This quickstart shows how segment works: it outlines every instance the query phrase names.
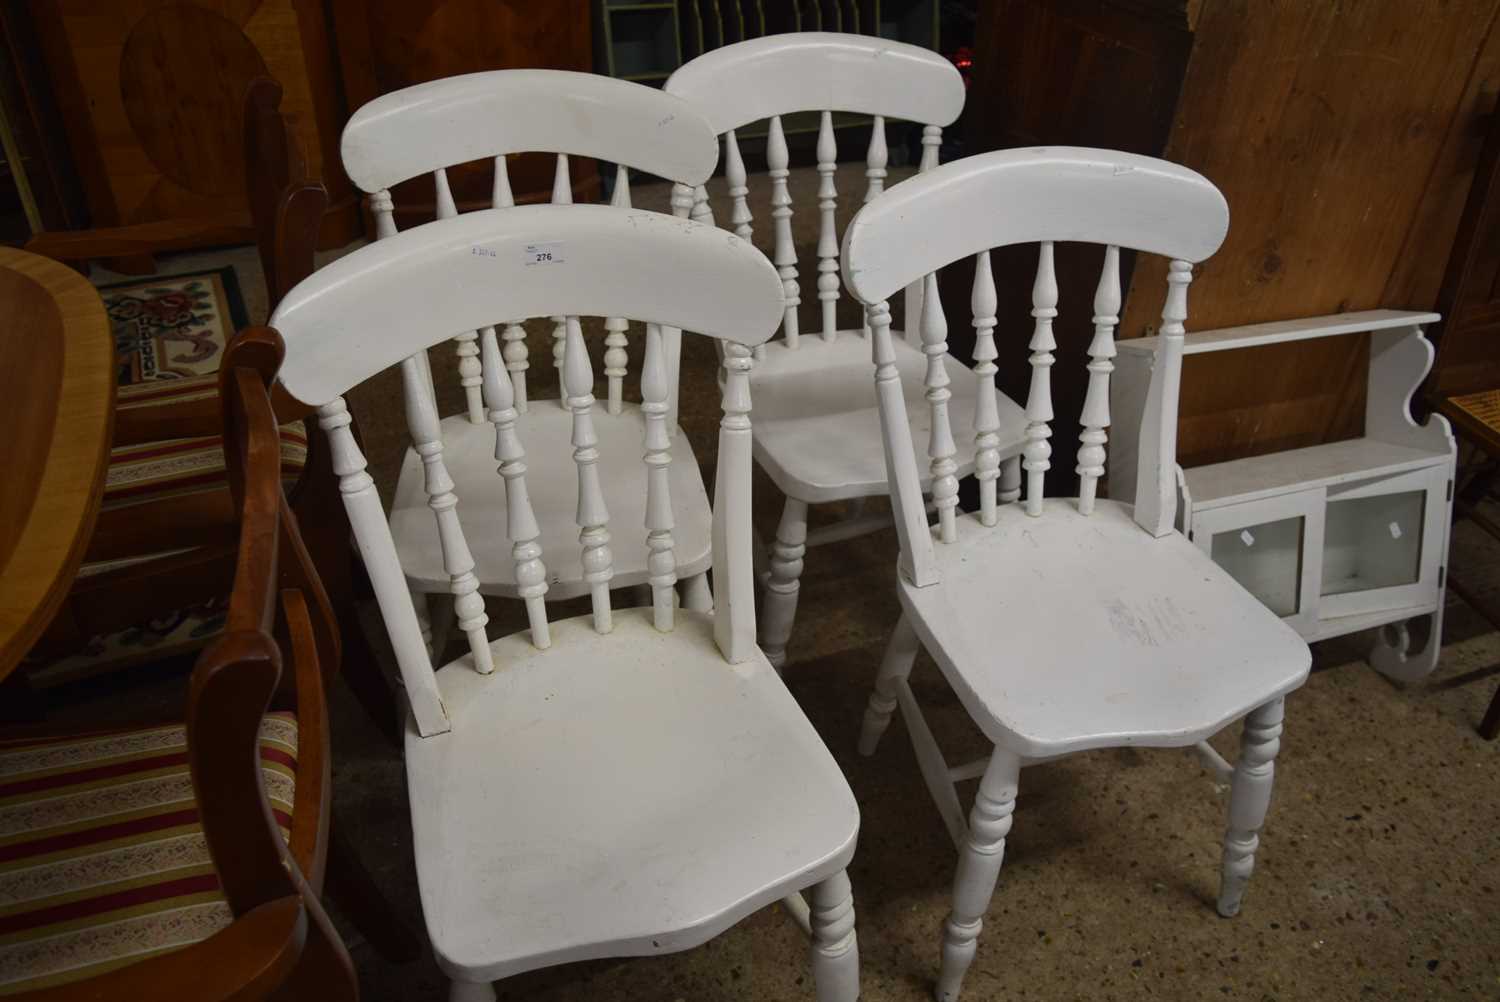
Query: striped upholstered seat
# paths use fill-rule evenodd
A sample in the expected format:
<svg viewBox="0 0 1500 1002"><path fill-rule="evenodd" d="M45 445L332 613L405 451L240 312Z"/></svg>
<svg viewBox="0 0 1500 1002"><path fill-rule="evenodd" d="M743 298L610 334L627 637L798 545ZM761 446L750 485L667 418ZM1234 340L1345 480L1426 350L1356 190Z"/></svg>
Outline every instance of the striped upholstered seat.
<svg viewBox="0 0 1500 1002"><path fill-rule="evenodd" d="M218 393L218 374L216 372L176 379L151 379L134 383L121 383L117 390L116 408L121 411L134 410L144 407L174 404L190 401L217 399Z"/></svg>
<svg viewBox="0 0 1500 1002"><path fill-rule="evenodd" d="M192 788L184 727L180 725L25 742L0 740L0 995L80 980L198 942L230 924L232 918L207 849ZM299 729L294 714L276 712L262 719L260 749L264 787L284 838L291 828Z"/></svg>

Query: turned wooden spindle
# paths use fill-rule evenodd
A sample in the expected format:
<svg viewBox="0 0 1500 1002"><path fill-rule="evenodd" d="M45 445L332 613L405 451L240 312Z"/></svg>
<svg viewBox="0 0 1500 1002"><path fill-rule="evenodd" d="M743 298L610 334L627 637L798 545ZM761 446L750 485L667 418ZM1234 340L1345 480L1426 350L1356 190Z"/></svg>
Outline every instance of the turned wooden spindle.
<svg viewBox="0 0 1500 1002"><path fill-rule="evenodd" d="M611 415L619 415L623 408L623 385L628 369L627 337L628 321L620 317L605 318L604 327L607 332L605 339L604 368L608 387L607 412ZM624 165L617 165L615 185L610 204L615 207L630 208L631 204L628 170Z"/></svg>
<svg viewBox="0 0 1500 1002"><path fill-rule="evenodd" d="M885 118L877 115L873 117L871 136L867 151L867 165L866 170L867 186L863 199L864 204L871 202L883 192L885 181L888 175L887 169L889 156L885 131Z"/></svg>
<svg viewBox="0 0 1500 1002"><path fill-rule="evenodd" d="M958 493L956 450L948 412L948 402L951 398L950 383L945 364L947 349L947 326L939 298L936 274L930 274L925 277L921 330L922 348L927 361L924 383L931 419L928 447L933 502L939 515L939 535L942 542L953 542L957 539L956 512Z"/></svg>
<svg viewBox="0 0 1500 1002"><path fill-rule="evenodd" d="M735 342L725 342L723 355L722 416L719 429L712 530L712 565L714 569L714 634L717 648L730 664L738 664L759 655L756 640L755 597L750 506L752 466L749 374L754 364L750 350Z"/></svg>
<svg viewBox="0 0 1500 1002"><path fill-rule="evenodd" d="M1053 417L1050 378L1056 344L1053 332L1053 321L1057 314L1058 290L1055 276L1052 241L1043 241L1040 245L1038 265L1032 290L1034 329L1029 345L1031 377L1025 412L1026 422L1023 467L1026 472L1025 510L1029 516L1039 516L1043 509L1045 472L1050 468L1050 422Z"/></svg>
<svg viewBox="0 0 1500 1002"><path fill-rule="evenodd" d="M919 336L924 284L922 280L916 280L905 288L905 299L903 336L907 343L916 346L919 342ZM919 172L925 172L939 165L942 128L926 124L923 128L921 157L919 163Z"/></svg>
<svg viewBox="0 0 1500 1002"><path fill-rule="evenodd" d="M885 132L885 117L877 115L873 117L871 136L867 152L867 166L866 171L867 185L862 204L867 204L879 196L884 190L885 179L888 175L887 167L889 157ZM862 336L868 339L870 335L870 328L867 320L862 322Z"/></svg>
<svg viewBox="0 0 1500 1002"><path fill-rule="evenodd" d="M1157 538L1172 532L1176 518L1177 495L1176 466L1176 420L1156 420L1140 430L1138 472L1133 516L1136 523ZM1147 404L1148 413L1174 415L1178 412L1188 288L1192 280L1192 265L1188 261L1175 259L1170 262L1167 275L1168 291L1164 305Z"/></svg>
<svg viewBox="0 0 1500 1002"><path fill-rule="evenodd" d="M682 330L676 326L660 325L665 358L669 408L667 418L669 434L675 437L678 429L679 377L680 373ZM669 202L673 215L678 218L689 218L697 197L693 187L680 183L673 183Z"/></svg>
<svg viewBox="0 0 1500 1002"><path fill-rule="evenodd" d="M976 265L971 294L971 310L976 336L974 354L977 397L973 424L975 449L975 476L979 486L981 524L992 527L998 521L997 498L997 481L1000 475L999 438L999 422L995 383L997 351L994 338L994 329L996 325L997 295L992 273L990 252L986 249L976 256Z"/></svg>
<svg viewBox="0 0 1500 1002"><path fill-rule="evenodd" d="M746 170L734 129L724 135L725 153L725 176L732 207L730 221L734 234L746 240L752 239L753 216L748 206L748 187Z"/></svg>
<svg viewBox="0 0 1500 1002"><path fill-rule="evenodd" d="M693 221L712 226L715 225L715 219L712 211L706 185L699 185L693 188L693 201L689 216Z"/></svg>
<svg viewBox="0 0 1500 1002"><path fill-rule="evenodd" d="M1076 470L1080 478L1078 503L1080 512L1086 515L1093 511L1098 482L1105 472L1107 429L1110 425L1109 386L1116 351L1114 337L1121 301L1118 247L1106 246L1104 261L1093 304L1094 335L1088 349L1090 360L1087 366L1090 376L1080 419L1082 427Z"/></svg>
<svg viewBox="0 0 1500 1002"><path fill-rule="evenodd" d="M552 316L553 329L551 335L554 367L558 374L559 388L559 404L565 411L568 407L568 393L565 387L564 362L567 327L567 318L562 316ZM573 204L568 155L561 153L557 155L551 200L553 204Z"/></svg>
<svg viewBox="0 0 1500 1002"><path fill-rule="evenodd" d="M436 519L444 569L448 575L458 624L468 638L476 669L482 673L493 671L493 661L485 630L487 618L474 569L475 564L458 517L455 486L444 461L440 424L436 408L430 396L430 375L426 370L426 354L412 355L402 363L408 426L415 449L423 464L425 493Z"/></svg>
<svg viewBox="0 0 1500 1002"><path fill-rule="evenodd" d="M836 314L840 283L838 258L839 246L836 224L837 193L834 176L837 166L837 148L830 111L823 111L816 148L817 170L819 177L818 201L820 214L820 229L817 247L818 265L817 287L822 319L822 339L833 342L837 333Z"/></svg>
<svg viewBox="0 0 1500 1002"><path fill-rule="evenodd" d="M584 579L590 586L595 630L607 634L612 628L609 585L613 572L607 509L598 474L598 440L593 421L593 375L578 319L568 316L565 349L564 382L568 404L573 416L572 442L578 475L576 523L579 527Z"/></svg>
<svg viewBox="0 0 1500 1002"><path fill-rule="evenodd" d="M746 170L734 129L724 135L725 151L725 176L732 207L730 221L734 234L748 241L752 240L752 227L753 217L748 205L748 184ZM757 362L765 360L767 348L764 343L753 348L753 357Z"/></svg>
<svg viewBox="0 0 1500 1002"><path fill-rule="evenodd" d="M404 692L420 734L425 736L449 731L449 724L438 693L430 654L421 632L412 595L400 565L386 516L372 477L367 473L367 462L351 431L352 417L342 396L318 408L318 422L328 440L330 461L351 527L360 541L361 555L392 644Z"/></svg>
<svg viewBox="0 0 1500 1002"><path fill-rule="evenodd" d="M506 500L507 535L511 542L517 591L525 604L533 645L540 649L550 647L550 634L544 598L547 591L546 569L541 557L540 532L527 491L525 453L516 428L518 414L515 395L507 370L500 364L500 351L491 327L481 333L484 376L484 393L489 419L494 425L496 434L495 457L499 464L497 471L504 481Z"/></svg>
<svg viewBox="0 0 1500 1002"><path fill-rule="evenodd" d="M654 624L659 631L670 631L673 627L674 605L674 587L677 580L673 533L674 525L670 493L670 438L667 426L667 387L661 333L657 325L648 323L641 381L642 411L645 418L645 462L647 474L647 493L646 516L649 584L651 588Z"/></svg>
<svg viewBox="0 0 1500 1002"><path fill-rule="evenodd" d="M482 378L477 331L466 331L454 336L460 380L465 396L467 417L471 424L481 424L485 420L481 389ZM438 168L433 171L436 196L436 219L442 220L455 218L458 214L444 168Z"/></svg>
<svg viewBox="0 0 1500 1002"><path fill-rule="evenodd" d="M914 445L910 437L901 377L892 340L889 302L883 301L865 307L866 318L871 330L871 352L875 367L875 387L882 433L887 449L887 467L892 477L890 497L900 544L897 569L906 580L919 587L924 587L937 581L935 558L920 483Z"/></svg>
<svg viewBox="0 0 1500 1002"><path fill-rule="evenodd" d="M513 388L515 407L519 413L526 413L528 409L527 380L526 373L529 368L529 352L526 342L526 334L521 320L505 321L502 335L503 345L503 359ZM515 203L508 176L507 158L503 155L494 157L492 208L514 207Z"/></svg>
<svg viewBox="0 0 1500 1002"><path fill-rule="evenodd" d="M797 348L799 335L797 310L800 303L800 289L797 279L797 258L791 230L792 202L787 185L789 156L780 115L770 118L766 157L772 186L771 205L775 239L772 259L782 280L785 308L783 323L783 333L787 348Z"/></svg>

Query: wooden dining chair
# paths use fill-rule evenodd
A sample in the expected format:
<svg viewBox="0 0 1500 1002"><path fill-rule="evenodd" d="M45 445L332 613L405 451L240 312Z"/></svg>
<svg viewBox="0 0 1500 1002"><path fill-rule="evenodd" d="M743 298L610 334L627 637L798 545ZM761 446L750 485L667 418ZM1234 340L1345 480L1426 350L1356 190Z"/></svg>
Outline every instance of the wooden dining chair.
<svg viewBox="0 0 1500 1002"><path fill-rule="evenodd" d="M222 442L218 374L150 381L119 387L114 439L99 520L69 598L33 654L39 665L77 652L94 640L227 594L234 572L237 525ZM280 108L282 86L262 76L247 88L243 120L248 202L271 308L314 267L314 250L327 198L321 184L307 175L306 162L293 125ZM330 486L327 451L310 445L303 421L311 412L278 391L273 401L280 425L283 475L295 510L315 530L308 538L352 648L344 676L376 723L390 731L397 729L395 702L356 626L349 531L336 492ZM76 236L37 249L84 258L105 255L125 236L101 229L92 244ZM33 685L45 685L120 666L104 661L78 670L29 672ZM161 656L147 648L142 657Z"/></svg>
<svg viewBox="0 0 1500 1002"><path fill-rule="evenodd" d="M455 1000L495 999L489 982L524 971L592 957L648 955L690 949L772 902L809 888L813 968L820 1002L851 1002L858 995L858 963L847 867L858 827L857 804L835 762L755 644L750 524L750 348L771 336L782 310L781 285L770 263L749 244L709 227L647 211L579 204L481 210L388 237L325 267L290 293L257 340L286 342L281 384L296 398L315 406L331 444L342 493L389 633L410 705L406 760L417 874L428 931ZM539 595L527 631L491 641L483 608L458 607L468 651L435 671L419 627L401 556L350 426L343 393L397 362L408 383L427 378L422 351L457 332L478 330L486 418L495 424L495 454L508 501L504 523L519 578L551 575L533 547L538 515L529 499L529 470L540 463L491 323L496 316L620 316L647 322L642 436L629 450L645 467L646 519L633 525L612 518L599 489L604 443L597 431L594 374L577 324L567 327L563 366L573 434L566 449L573 463L581 558L591 569L608 573L611 548L645 536L653 553L651 607L613 609L608 590L594 592L592 613L552 622ZM674 607L672 466L682 462L667 431L667 325L727 342L712 529L713 611ZM449 473L435 413L418 411L411 422L427 468L445 575L460 596L474 592L474 566L456 478ZM560 248L552 266L534 267L535 247ZM502 536L499 520L483 530Z"/></svg>
<svg viewBox="0 0 1500 1002"><path fill-rule="evenodd" d="M84 733L0 737L0 897L0 994L35 1002L89 999L234 1000L287 999L357 1000L356 974L344 946L319 903L329 842L330 764L325 688L339 661L339 639L331 609L282 492L277 424L268 389L279 358L266 345L252 344L231 353L220 375L228 433L225 442L239 533L234 585L226 628L202 654L193 673L185 721Z"/></svg>
<svg viewBox="0 0 1500 1002"><path fill-rule="evenodd" d="M732 204L729 226L747 241L753 234L747 174L738 136L754 123L768 121L766 144L774 254L787 299L781 337L759 351L751 380L759 414L754 457L786 498L765 574L760 644L777 668L785 664L807 549L890 526L889 517L860 514L808 531L809 506L861 501L888 493L875 396L868 380L868 328L838 329L836 314L840 297L835 115L873 115L863 202L868 203L884 190L888 161L887 124L899 120L922 123L922 171L937 166L942 127L956 121L964 106L965 84L951 62L928 49L859 34L800 32L747 40L710 51L690 61L671 76L664 89L692 104L724 138L723 170ZM920 486L940 509L956 505L958 478L972 473L986 485L1000 479L999 495L1008 502L1019 494L1017 458L1025 422L1018 406L994 390L993 358L979 357L974 371L946 352L929 357L917 337L923 285L906 289L905 338L894 342L896 371L912 417L910 435L919 448L934 433L922 400L942 396L957 427L974 428L988 444L982 465L970 439L954 446L945 474L934 482L924 473ZM822 323L815 334L799 330L798 305L812 290L812 282L800 282L790 220L794 210L787 183L789 157L782 118L798 112L820 113L817 147L819 233L816 290ZM698 189L692 218L710 219L706 190Z"/></svg>
<svg viewBox="0 0 1500 1002"><path fill-rule="evenodd" d="M403 384L414 445L406 453L391 511L391 530L429 643L434 623L455 619L428 615L429 597L453 595L459 625L472 620L484 594L521 599L536 613L544 595L558 599L655 584L662 575L653 567L670 556L689 607L704 610L712 603L706 575L711 561L711 513L697 459L686 437L676 434L680 335L674 327L662 329L666 429L679 454L666 472L673 511L649 513L661 532L671 528L672 554L662 553L662 536L617 539L602 564L598 556L609 540L584 524L590 557L578 560L572 499L575 477L571 455L573 391L564 388L565 342L581 329L577 317L552 316L558 398L539 399L520 314L509 311L486 318L483 332L461 331L454 340L466 405L464 413L431 421L434 393L425 353ZM455 164L487 158L494 162L494 208L513 206L505 157L525 150L557 153L554 205L572 202L568 156L587 156L618 163L612 204L630 206L630 169L685 183L686 198L675 201L677 215L688 215L692 187L710 175L716 155L715 139L704 119L681 101L646 86L591 74L545 70L503 70L446 78L384 95L359 109L343 132L344 167L355 184L369 194L379 240L396 234L391 187L410 178L432 173L439 220L458 216L444 170ZM640 525L646 518L646 470L632 453L650 419L649 406L625 400L628 322L614 316L604 320L607 401L592 421L599 456L595 475L618 523ZM524 473L537 525L527 538L513 544L533 552L538 563L513 560L512 546L490 528L506 519L506 487L494 474L494 414L487 415L481 391L491 361L481 356L481 334L499 327L503 363L515 392L517 418L534 456ZM455 489L466 499L461 518L475 563L461 593L445 569L443 548L431 514L442 492ZM526 263L528 274L572 268L567 258L576 251L542 235ZM429 457L438 449L452 486L434 477Z"/></svg>
<svg viewBox="0 0 1500 1002"><path fill-rule="evenodd" d="M880 667L860 737L860 753L870 755L898 704L929 787L960 854L952 910L944 928L938 999L956 1000L995 886L1024 763L1105 746L1192 746L1240 717L1246 720L1238 763L1234 768L1218 911L1232 917L1240 908L1268 805L1286 695L1306 680L1311 654L1301 638L1174 528L1176 423L1182 347L1192 264L1211 256L1226 235L1229 214L1221 193L1203 177L1170 163L1114 151L1056 148L995 152L944 165L895 187L861 210L845 235L843 269L848 288L865 306L874 346L875 382L901 549L897 585L903 612ZM971 311L981 357L996 358L997 298L989 250L1037 242L1024 470L1025 504L1001 507L987 490L974 514L940 508L938 524L929 530L890 327L888 300L897 290L962 257L976 257ZM1110 361L1120 305L1119 254L1122 248L1171 258L1159 349L1138 442L1114 442L1115 462L1138 464L1134 499L1098 499L1097 485L1104 471ZM1054 239L1103 245L1080 448L1081 492L1077 499L1045 499L1057 286L1053 264ZM925 647L994 749L986 761L949 769L906 682L919 646ZM941 395L931 401L934 432L926 465L934 482L950 475L953 431ZM936 295L926 296L920 334L930 358L943 356L945 329ZM954 782L981 776L976 802L965 825Z"/></svg>

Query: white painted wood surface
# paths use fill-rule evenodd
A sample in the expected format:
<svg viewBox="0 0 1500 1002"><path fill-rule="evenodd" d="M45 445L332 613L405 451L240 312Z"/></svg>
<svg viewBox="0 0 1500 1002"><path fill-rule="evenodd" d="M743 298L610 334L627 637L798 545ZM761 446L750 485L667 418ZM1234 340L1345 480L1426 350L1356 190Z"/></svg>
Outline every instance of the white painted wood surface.
<svg viewBox="0 0 1500 1002"><path fill-rule="evenodd" d="M1439 644L1430 639L1440 628L1456 446L1446 420L1435 414L1419 426L1412 416L1412 402L1430 367L1433 351L1419 324L1437 318L1433 313L1375 310L1194 333L1183 338L1183 354L1234 350L1370 331L1364 434L1352 439L1179 470L1183 511L1178 520L1208 553L1217 534L1245 531L1244 551L1224 542L1238 581L1262 597L1309 641L1380 627L1369 655L1372 666L1400 681L1418 681L1435 667ZM1126 429L1142 422L1159 338L1122 341L1112 398ZM1360 544L1325 525L1343 500L1393 498L1418 492L1423 496L1420 511L1397 508L1369 524L1370 535ZM1327 591L1324 580L1336 562L1352 565L1389 558L1398 551L1408 563L1399 579ZM1276 534L1274 522L1299 512L1305 526L1299 544L1265 542ZM1110 490L1127 494L1134 488L1133 471L1117 450ZM1285 599L1295 568L1300 568L1298 609L1289 612ZM1389 542L1400 535L1421 541L1404 551ZM1426 630L1413 630L1412 620L1425 618ZM1421 644L1411 640L1417 633L1430 638Z"/></svg>
<svg viewBox="0 0 1500 1002"><path fill-rule="evenodd" d="M656 89L594 74L567 71L526 69L486 71L426 82L383 95L358 108L345 128L341 143L342 163L352 182L365 192L381 190L434 169L514 152L541 151L589 157L627 165L665 178L699 183L712 172L719 153L711 137L722 129L709 129L703 118L687 104Z"/></svg>
<svg viewBox="0 0 1500 1002"><path fill-rule="evenodd" d="M1178 377L1191 264L1214 252L1228 227L1225 201L1207 180L1175 165L1106 151L1040 149L986 154L932 169L892 189L860 210L844 239L844 283L868 308L886 462L902 549L896 584L903 611L866 710L858 750L871 754L895 708L902 711L922 774L960 852L951 912L944 928L936 998L957 1001L998 877L1023 763L1095 748L1125 746L1190 746L1247 715L1252 736L1236 774L1220 909L1232 915L1247 882L1266 805L1282 697L1305 682L1312 659L1304 641L1172 526L1177 489L1174 457ZM1001 508L981 497L981 510L929 528L903 396L897 388L887 297L917 279L925 282L924 315L935 313L935 270L965 255L980 254L970 305L986 384L994 366L995 293L987 252L992 247L1039 243L1032 285L1031 383L1025 416L1026 505ZM1141 460L1135 506L1093 497L1103 466L1113 339L1120 302L1117 247L1167 254L1171 260L1161 341L1134 431ZM1044 498L1052 408L1050 382L1059 291L1053 261L1054 239L1102 243L1104 264L1097 284L1080 464L1086 495L1078 500ZM953 784L976 773L973 766L949 767L906 679L919 644L927 649L975 723L994 745L966 824ZM931 449L935 500L940 445Z"/></svg>
<svg viewBox="0 0 1500 1002"><path fill-rule="evenodd" d="M1388 310L1370 310L1193 332L1186 334L1183 351L1185 355L1243 348L1359 333L1419 326L1440 321L1440 315L1432 312ZM1119 351L1151 354L1157 349L1159 342L1154 336L1120 341Z"/></svg>
<svg viewBox="0 0 1500 1002"><path fill-rule="evenodd" d="M553 647L537 652L522 634L495 641L496 674L480 677L462 659L437 674L454 729L437 739L407 733L406 758L419 888L436 959L447 975L468 982L491 981L541 967L593 958L663 954L693 948L793 891L813 888L842 872L853 856L859 811L843 775L791 695L758 652L733 669L725 665L714 640L715 617L679 610L673 632L657 631L649 609L620 609L611 635L598 635L588 615L553 623ZM843 994L819 992L820 1002L855 1002L846 977L833 976ZM820 938L836 951L841 936Z"/></svg>
<svg viewBox="0 0 1500 1002"><path fill-rule="evenodd" d="M1228 228L1228 209L1220 192L1200 174L1164 161L1120 152L1071 147L1045 147L978 154L922 173L887 190L878 210L862 211L846 229L842 251L845 287L865 304L886 299L918 275L930 273L952 261L996 246L1047 241L1082 241L1131 249L1197 262L1216 251ZM973 206L991 203L1003 189L1009 209L1004 215L974 211ZM850 267L851 251L859 263Z"/></svg>
<svg viewBox="0 0 1500 1002"><path fill-rule="evenodd" d="M974 433L975 475L979 488L981 522L990 527L997 519L997 482L1001 473L1000 420L996 404L995 382L997 351L993 332L996 325L997 298L989 252L984 250L976 258L975 274L971 292L971 317L975 329L974 370L976 381L976 402L972 425Z"/></svg>
<svg viewBox="0 0 1500 1002"><path fill-rule="evenodd" d="M1134 526L1128 506L1100 500L1093 515L1083 516L1066 499L1053 499L1035 519L1008 507L993 531L969 517L959 519L959 542L936 548L940 586L928 589L902 584L898 592L916 630L978 725L992 739L1031 759L1124 744L1182 746L1212 734L1272 696L1293 690L1305 679L1309 661L1306 643L1219 570L1198 548L1176 533L1156 540ZM996 655L996 637L1006 636L1004 658Z"/></svg>
<svg viewBox="0 0 1500 1002"><path fill-rule="evenodd" d="M405 752L418 879L430 939L456 999L494 998L489 981L523 971L591 958L666 952L696 946L751 912L799 892L810 893L810 962L820 1002L856 1002L859 978L853 904L845 869L854 853L859 811L842 773L756 645L750 522L750 347L770 337L782 316L781 281L770 263L746 243L703 224L616 207L554 206L488 210L393 235L339 260L293 289L271 319L288 346L282 384L322 399L321 415L356 536L387 622L412 706ZM525 433L548 416L571 434L553 446L576 461L582 557L595 600L593 614L546 625L489 642L436 411L422 406L409 416L426 476L424 495L439 517L444 575L454 588L471 650L438 672L429 660L395 546L338 394L393 361L418 389L427 378L424 349L447 330L474 331L487 374L483 387L503 483L513 510L507 527L517 579L544 573L536 553L537 525L528 504ZM672 611L672 567L653 566L654 608L613 610L608 606L610 520L599 481L603 436L595 432L591 377L577 316L626 316L649 322L643 428L630 457L647 500L639 528L656 557L672 549L661 323L744 342L727 344L712 549L717 600L710 611L701 573L682 610ZM566 411L545 409L520 422L495 332L480 322L503 306L523 314L566 316ZM539 271L530 249L549 240L563 252ZM451 427L483 432L461 414Z"/></svg>
<svg viewBox="0 0 1500 1002"><path fill-rule="evenodd" d="M1109 401L1109 384L1115 355L1114 331L1119 319L1121 292L1117 247L1110 246L1105 249L1105 258L1094 300L1094 335L1088 349L1090 375L1080 421L1082 427L1076 471L1080 478L1079 509L1085 515L1092 511L1099 481L1105 472L1107 429L1110 424Z"/></svg>
<svg viewBox="0 0 1500 1002"><path fill-rule="evenodd" d="M743 237L751 232L747 179L736 131L766 119L773 257L782 277L787 305L783 338L755 350L751 384L756 401L755 457L785 495L783 526L793 533L776 544L779 555L766 579L765 611L760 640L775 666L781 667L794 618L798 581L808 547L877 530L889 521L855 515L811 536L795 528L805 524L807 505L883 495L887 490L874 396L867 377L870 331L867 323L852 331L837 329L840 243L836 225L839 194L833 182L838 151L837 116L847 113L874 115L866 156L864 204L876 199L885 188L889 162L887 122L908 121L922 124L922 171L937 166L942 126L957 120L966 96L962 79L950 62L930 51L864 35L800 32L731 44L703 54L673 73L665 89L691 102L724 136L725 181L732 207L729 225ZM945 352L945 333L924 346L919 320L923 298L919 281L906 296L907 322L894 353L900 392L922 404L911 412L911 434L918 450L936 449L920 479L923 489L938 485L940 518L952 523L959 478L973 471L975 447L968 433L978 409L984 411L986 460L997 470L1019 449L1020 410L1006 398L991 405L972 373ZM798 262L790 230L794 211L814 211L814 206L793 207L786 183L789 161L782 116L798 112L817 112L818 236L815 262ZM798 304L815 290L819 307L815 331L798 329Z"/></svg>
<svg viewBox="0 0 1500 1002"><path fill-rule="evenodd" d="M287 358L280 378L292 396L310 403L325 403L419 348L445 340L454 330L477 329L496 315L550 316L543 304L568 302L573 315L633 317L754 346L766 340L776 327L763 323L772 304L776 322L781 317L780 283L756 248L719 230L654 212L587 205L566 206L530 205L466 213L442 225L408 230L332 262L287 294L272 320L287 338ZM527 265L526 246L542 242L565 243L566 259L538 269ZM365 293L354 303L347 290L357 284ZM776 279L773 299L763 281L768 275ZM680 278L688 268L696 280L689 285ZM339 347L357 343L358 352Z"/></svg>
<svg viewBox="0 0 1500 1002"><path fill-rule="evenodd" d="M676 70L664 85L666 92L684 98L707 117L715 132L721 133L792 110L823 110L875 115L946 126L956 120L963 108L966 93L961 75L947 59L929 49L866 35L804 31L745 40L706 52Z"/></svg>

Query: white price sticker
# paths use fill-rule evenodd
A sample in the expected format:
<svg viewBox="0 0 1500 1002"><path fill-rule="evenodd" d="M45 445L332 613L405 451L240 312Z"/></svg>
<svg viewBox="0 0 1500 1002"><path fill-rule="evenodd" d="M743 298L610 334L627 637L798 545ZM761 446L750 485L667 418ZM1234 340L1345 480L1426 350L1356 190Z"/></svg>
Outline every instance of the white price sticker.
<svg viewBox="0 0 1500 1002"><path fill-rule="evenodd" d="M561 242L550 242L525 246L523 254L523 262L525 266L557 264L564 263L565 259L565 244Z"/></svg>

